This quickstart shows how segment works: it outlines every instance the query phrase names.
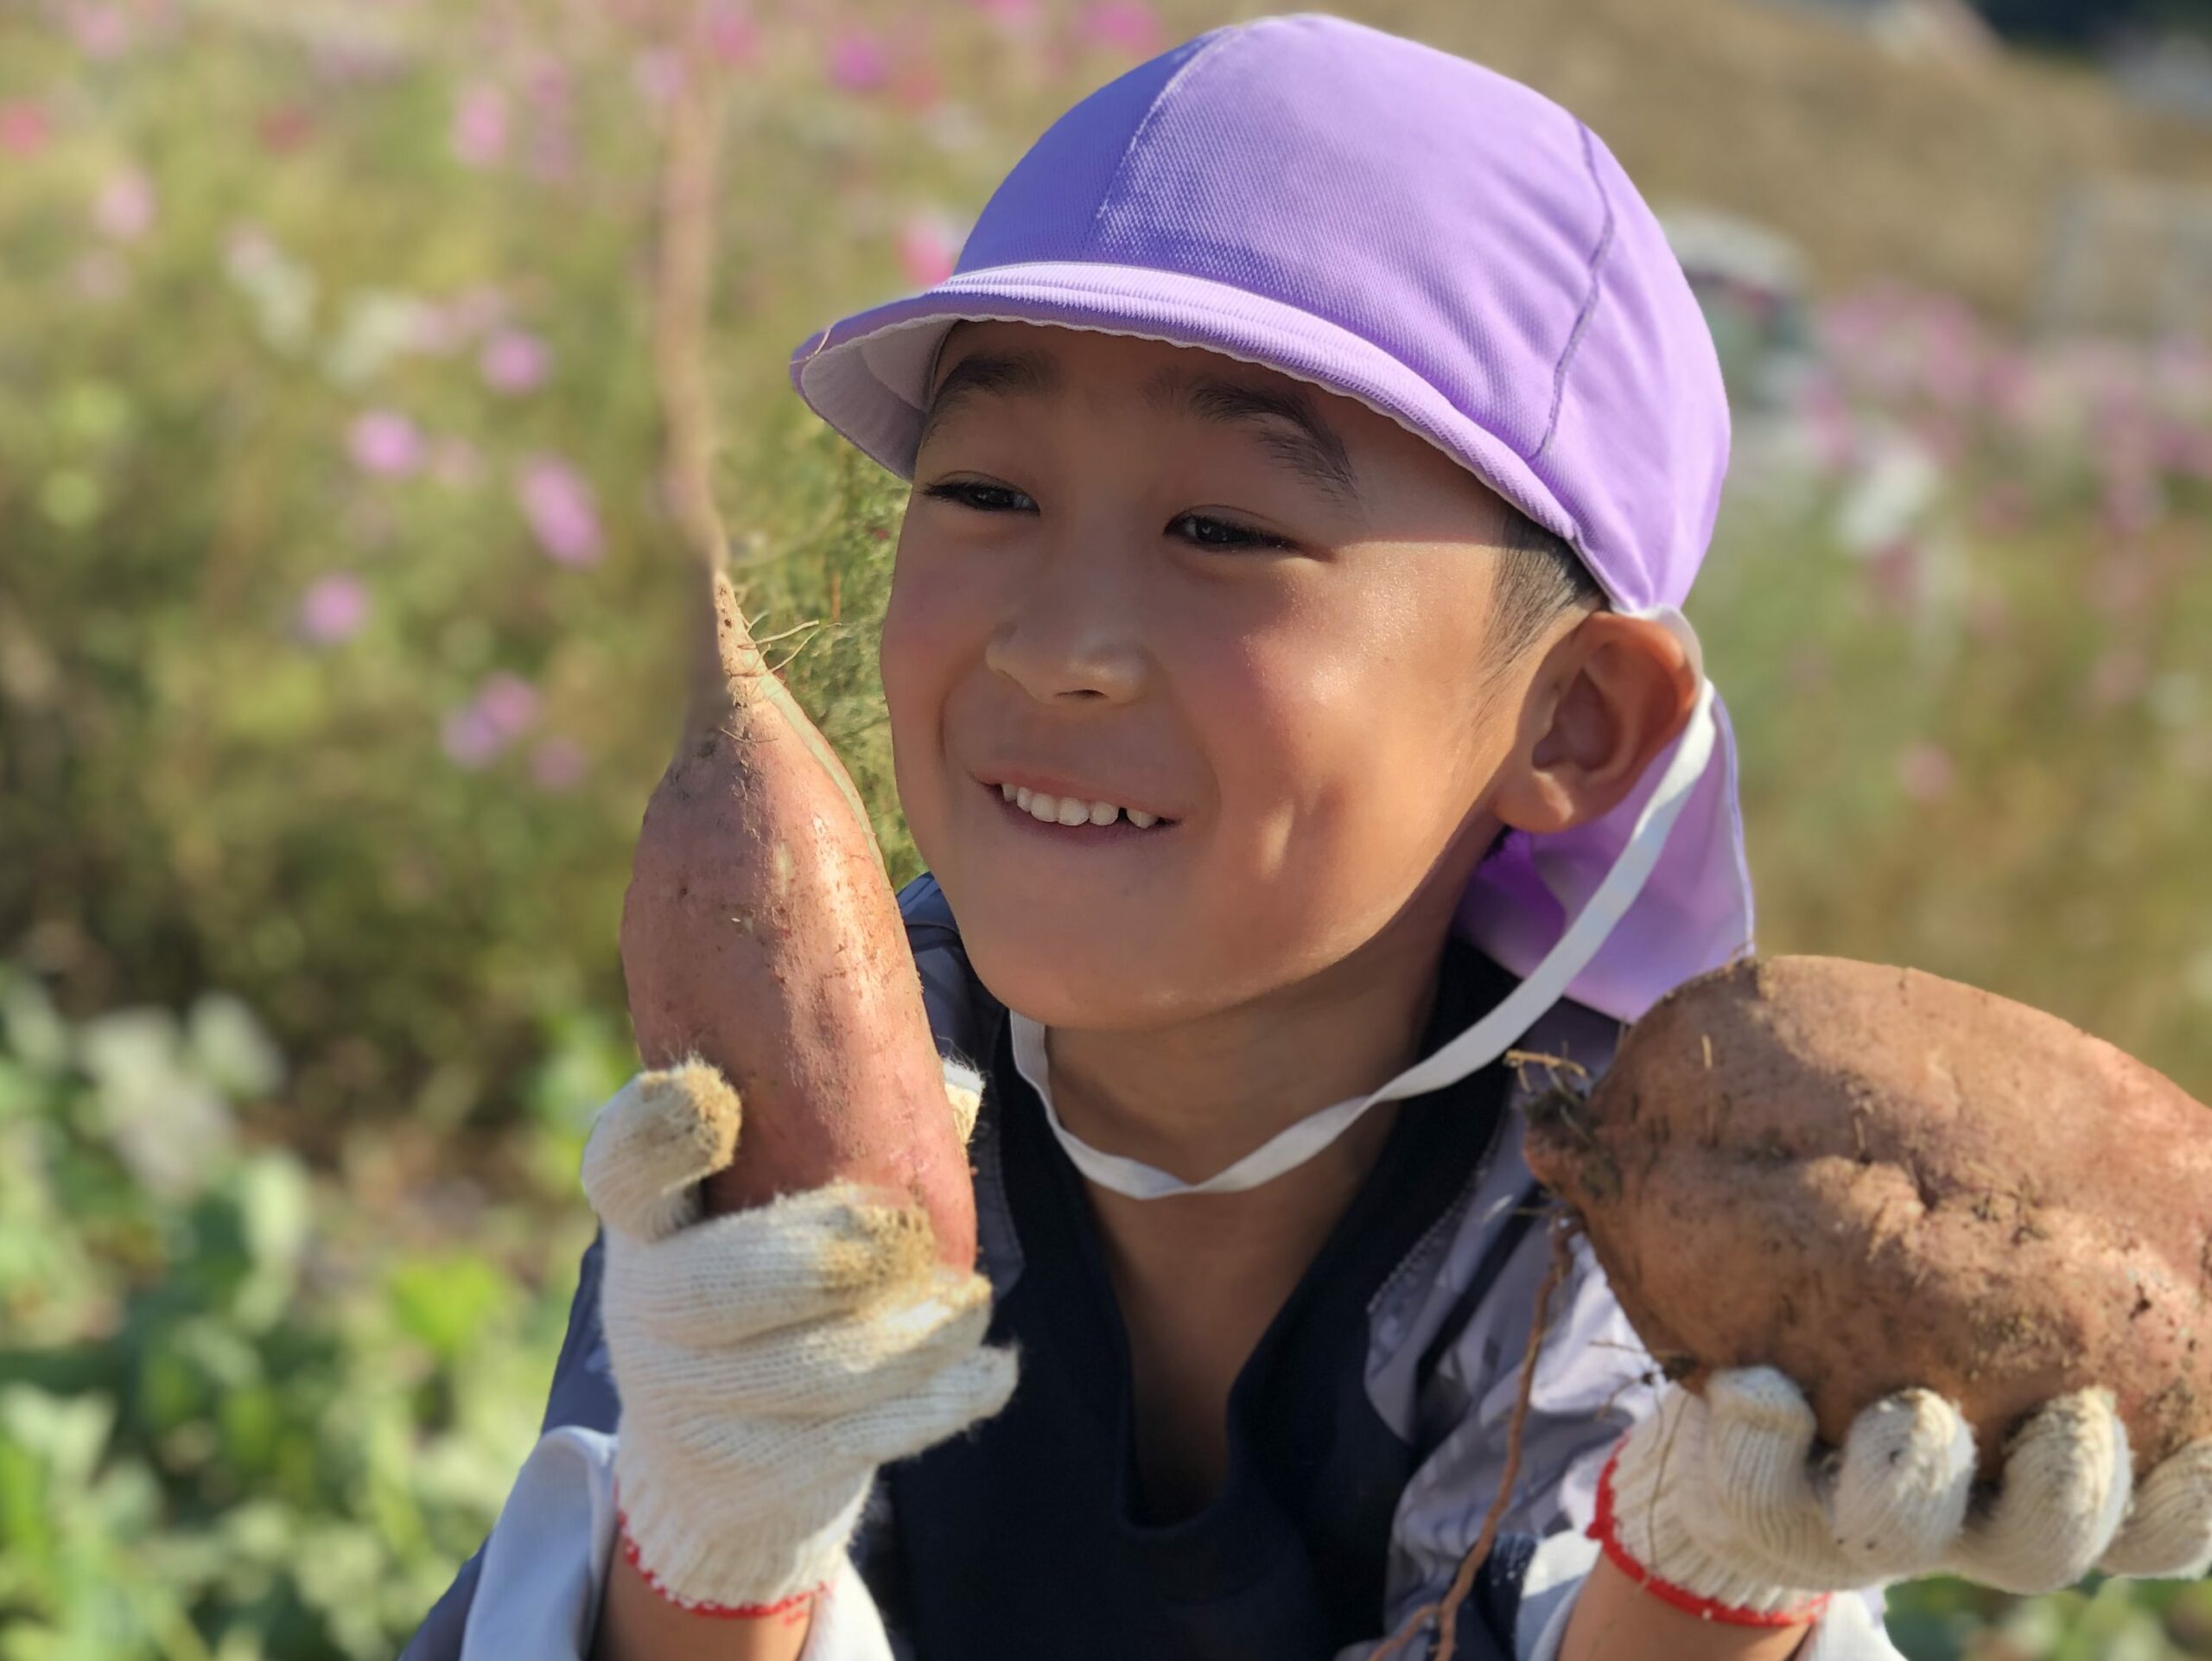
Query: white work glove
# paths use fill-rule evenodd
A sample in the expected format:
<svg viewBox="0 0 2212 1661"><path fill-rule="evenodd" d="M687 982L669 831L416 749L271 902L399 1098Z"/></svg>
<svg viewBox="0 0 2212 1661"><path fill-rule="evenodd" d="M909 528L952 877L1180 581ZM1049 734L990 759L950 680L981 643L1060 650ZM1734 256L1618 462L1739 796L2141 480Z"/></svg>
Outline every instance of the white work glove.
<svg viewBox="0 0 2212 1661"><path fill-rule="evenodd" d="M583 1187L605 1229L601 1317L621 1407L614 1463L625 1554L664 1596L685 1607L760 1615L805 1601L832 1577L880 1463L917 1453L1000 1410L1014 1385L1014 1352L982 1346L992 1305L988 1281L938 1263L927 1213L840 1183L723 1215L704 1216L699 1182L730 1163L739 1135L740 1100L717 1068L696 1060L639 1074L598 1113L583 1158ZM947 1079L948 1098L964 1140L980 1099Z"/></svg>
<svg viewBox="0 0 2212 1661"><path fill-rule="evenodd" d="M1624 1571L1671 1603L1710 1618L1750 1625L1789 1625L1816 1620L1828 1592L1870 1588L1940 1572L2020 1594L2069 1587L2094 1568L2120 1577L2195 1578L2212 1565L2212 1439L2188 1445L2134 1484L2126 1430L2108 1391L2088 1391L2054 1398L2012 1434L1993 1492L1975 1493L1973 1431L1954 1405L1929 1391L1907 1391L1868 1405L1856 1418L1840 1451L1817 1447L1814 1415L1802 1391L1779 1371L1761 1367L1714 1372L1700 1397L1677 1384L1663 1394L1657 1411L1624 1436L1601 1478L1598 1517L1591 1531Z"/></svg>

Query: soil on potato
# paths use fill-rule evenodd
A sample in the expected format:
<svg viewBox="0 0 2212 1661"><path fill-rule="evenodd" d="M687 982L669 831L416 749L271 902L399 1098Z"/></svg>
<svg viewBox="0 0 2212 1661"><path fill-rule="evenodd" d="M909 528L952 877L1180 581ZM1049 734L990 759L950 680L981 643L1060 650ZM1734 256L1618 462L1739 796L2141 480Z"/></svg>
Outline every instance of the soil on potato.
<svg viewBox="0 0 2212 1661"><path fill-rule="evenodd" d="M1531 1114L1529 1164L1578 1211L1624 1308L1663 1370L1694 1380L1713 1367L1772 1364L1808 1389L1826 1439L1840 1441L1857 1410L1889 1391L1925 1385L1957 1400L1976 1427L1985 1469L2022 1416L2055 1394L2097 1384L2115 1391L2140 1467L2212 1428L2212 1388L2203 1345L2212 1327L2212 1114L2157 1072L2051 1015L1920 971L1833 959L1744 960L1678 989L1634 1027L1594 1091L1554 1091Z"/></svg>

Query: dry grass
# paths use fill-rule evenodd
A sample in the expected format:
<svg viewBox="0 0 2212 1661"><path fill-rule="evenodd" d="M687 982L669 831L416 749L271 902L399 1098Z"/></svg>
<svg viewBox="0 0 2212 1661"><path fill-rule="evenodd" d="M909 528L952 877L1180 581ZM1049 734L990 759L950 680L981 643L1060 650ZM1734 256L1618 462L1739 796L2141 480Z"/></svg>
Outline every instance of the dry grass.
<svg viewBox="0 0 2212 1661"><path fill-rule="evenodd" d="M1823 289L1845 291L1881 278L1901 278L1955 291L1999 317L2022 318L2030 310L2055 207L2067 189L2086 181L2142 177L2212 186L2212 128L2146 113L2123 103L2091 71L2009 53L1981 64L1905 60L1858 32L1812 13L1758 0L1485 0L1478 6L1422 0L1348 0L1328 9L1475 59L1535 86L1576 111L1603 137L1654 203L1690 198L1770 224L1802 245ZM1185 32L1278 8L1246 3L1230 8L1185 3L1166 10Z"/></svg>

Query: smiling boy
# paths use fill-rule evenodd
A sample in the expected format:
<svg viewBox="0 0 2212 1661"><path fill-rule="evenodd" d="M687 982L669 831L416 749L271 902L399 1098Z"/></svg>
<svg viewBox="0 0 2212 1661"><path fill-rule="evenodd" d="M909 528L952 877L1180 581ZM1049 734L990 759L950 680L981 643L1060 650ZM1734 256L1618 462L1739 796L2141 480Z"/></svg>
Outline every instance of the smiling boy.
<svg viewBox="0 0 2212 1661"><path fill-rule="evenodd" d="M902 809L931 872L900 899L952 1094L973 1107L979 1276L888 1266L880 1202L830 1190L702 1222L684 1198L715 1164L687 1150L723 1088L700 1066L640 1075L601 1115L586 1168L600 1216L541 1441L484 1552L426 1626L410 1656L1360 1658L1443 1594L1504 1484L1510 1423L1553 1245L1518 1147L1528 1095L1510 1046L1605 1066L1622 1020L1750 945L1731 740L1680 606L1707 544L1726 456L1726 411L1709 338L1654 220L1599 142L1558 106L1474 65L1342 20L1303 14L1208 33L1095 92L1046 134L992 199L947 283L843 321L799 348L794 384L837 430L912 482L880 652ZM1662 1391L1586 1251L1572 1249L1545 1327L1502 1528L1457 1628L1456 1656L1575 1661L1843 1661L1894 1657L1864 1589L1948 1565L2024 1590L2084 1572L2180 1573L2212 1551L2212 1511L2131 1508L2125 1444L2096 1401L2068 1399L2024 1429L1992 1507L1966 1514L1972 1444L1948 1404L1916 1391L1883 1403L1823 1461L1795 1386L1758 1369Z"/></svg>

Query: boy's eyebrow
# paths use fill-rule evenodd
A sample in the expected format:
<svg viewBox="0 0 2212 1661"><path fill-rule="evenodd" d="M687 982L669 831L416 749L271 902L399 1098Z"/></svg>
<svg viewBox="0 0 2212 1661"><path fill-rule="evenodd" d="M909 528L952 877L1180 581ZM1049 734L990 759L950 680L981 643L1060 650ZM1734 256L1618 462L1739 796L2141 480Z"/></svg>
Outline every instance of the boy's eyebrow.
<svg viewBox="0 0 2212 1661"><path fill-rule="evenodd" d="M1179 405L1199 419L1226 424L1262 423L1267 430L1255 435L1274 458L1326 495L1346 506L1357 506L1359 497L1355 474L1344 442L1300 390L1255 386L1171 365L1156 374L1144 388L1147 402L1164 412Z"/></svg>
<svg viewBox="0 0 2212 1661"><path fill-rule="evenodd" d="M947 372L932 393L918 438L918 449L932 428L963 403L983 394L1048 398L1058 395L1065 383L1058 362L1046 353L1026 349L1004 352L977 352L960 360Z"/></svg>
<svg viewBox="0 0 2212 1661"><path fill-rule="evenodd" d="M1359 502L1356 476L1345 444L1304 394L1294 390L1257 387L1173 365L1151 378L1142 391L1147 403L1163 412L1179 407L1201 419L1225 424L1254 423L1268 429L1256 436L1274 459L1331 498L1349 506ZM1061 393L1066 380L1058 360L1041 351L976 352L957 361L938 383L923 421L921 437L963 402L982 394L1051 398Z"/></svg>

